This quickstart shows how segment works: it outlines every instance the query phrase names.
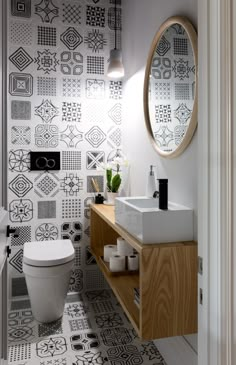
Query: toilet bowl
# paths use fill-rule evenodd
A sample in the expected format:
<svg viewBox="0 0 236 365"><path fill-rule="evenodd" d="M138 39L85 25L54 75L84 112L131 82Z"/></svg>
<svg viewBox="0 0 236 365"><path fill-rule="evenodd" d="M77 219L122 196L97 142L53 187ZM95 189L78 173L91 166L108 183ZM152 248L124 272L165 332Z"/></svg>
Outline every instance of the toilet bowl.
<svg viewBox="0 0 236 365"><path fill-rule="evenodd" d="M23 271L25 276L33 314L36 320L43 323L47 323L55 321L60 318L63 314L66 296L68 291L71 272L74 262L75 253L74 248L70 240L51 240L47 241L27 242L24 244L23 265Z"/></svg>

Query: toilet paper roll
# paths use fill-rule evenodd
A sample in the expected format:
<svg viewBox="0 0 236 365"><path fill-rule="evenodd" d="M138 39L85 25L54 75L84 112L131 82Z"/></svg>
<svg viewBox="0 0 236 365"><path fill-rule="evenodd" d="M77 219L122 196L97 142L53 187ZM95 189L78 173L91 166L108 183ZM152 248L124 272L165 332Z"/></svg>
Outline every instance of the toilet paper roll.
<svg viewBox="0 0 236 365"><path fill-rule="evenodd" d="M128 244L128 242L126 242L123 238L119 237L117 240L117 250L119 255L122 256L128 256L133 254L133 247Z"/></svg>
<svg viewBox="0 0 236 365"><path fill-rule="evenodd" d="M113 252L117 251L117 245L105 245L104 248L104 261L109 262L110 258L111 257Z"/></svg>
<svg viewBox="0 0 236 365"><path fill-rule="evenodd" d="M111 273L112 272L116 272L123 271L125 270L126 258L125 256L115 255L116 256L112 256L111 255L109 265Z"/></svg>
<svg viewBox="0 0 236 365"><path fill-rule="evenodd" d="M128 256L128 270L131 271L137 271L139 268L139 256L137 255L132 255Z"/></svg>
<svg viewBox="0 0 236 365"><path fill-rule="evenodd" d="M115 251L113 251L111 256L113 257L120 254L118 252L116 249Z"/></svg>

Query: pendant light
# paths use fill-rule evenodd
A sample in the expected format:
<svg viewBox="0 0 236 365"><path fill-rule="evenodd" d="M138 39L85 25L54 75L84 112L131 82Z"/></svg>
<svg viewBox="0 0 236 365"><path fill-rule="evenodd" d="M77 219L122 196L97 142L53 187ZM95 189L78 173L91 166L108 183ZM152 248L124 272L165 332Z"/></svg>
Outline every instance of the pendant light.
<svg viewBox="0 0 236 365"><path fill-rule="evenodd" d="M115 0L115 48L111 50L110 51L110 56L108 69L107 76L111 78L122 78L124 75L124 69L122 61L122 55L121 50L118 50L117 47L117 0Z"/></svg>

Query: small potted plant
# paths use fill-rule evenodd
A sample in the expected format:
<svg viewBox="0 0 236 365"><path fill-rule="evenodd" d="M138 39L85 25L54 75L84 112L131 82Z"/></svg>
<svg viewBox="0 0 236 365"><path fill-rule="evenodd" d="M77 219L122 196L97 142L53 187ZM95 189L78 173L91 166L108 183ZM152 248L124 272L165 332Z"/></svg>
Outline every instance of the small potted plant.
<svg viewBox="0 0 236 365"><path fill-rule="evenodd" d="M115 199L119 194L119 190L122 182L121 171L121 166L128 166L128 164L127 160L123 157L116 157L108 164L102 164L101 167L105 170L106 174L106 186L107 192L106 190L107 198L105 204L112 205L116 204L115 203Z"/></svg>

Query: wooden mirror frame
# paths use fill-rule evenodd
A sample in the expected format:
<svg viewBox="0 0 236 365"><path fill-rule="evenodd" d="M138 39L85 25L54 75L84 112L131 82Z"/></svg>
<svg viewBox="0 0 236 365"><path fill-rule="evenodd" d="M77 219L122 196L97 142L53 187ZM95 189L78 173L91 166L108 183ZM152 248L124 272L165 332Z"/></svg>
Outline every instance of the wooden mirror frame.
<svg viewBox="0 0 236 365"><path fill-rule="evenodd" d="M188 19L183 16L174 16L167 19L160 27L153 39L150 50L148 56L145 72L144 87L143 100L144 104L144 108L145 122L149 137L152 144L155 150L163 157L169 158L173 158L178 156L186 149L190 142L193 136L197 126L198 102L198 61L197 38L197 34L195 29ZM162 36L168 28L176 23L181 25L185 30L189 38L192 47L194 59L195 69L195 94L192 113L190 122L186 133L182 141L178 147L172 152L166 152L161 150L156 143L151 125L149 110L149 80L151 67L154 53L159 42Z"/></svg>

